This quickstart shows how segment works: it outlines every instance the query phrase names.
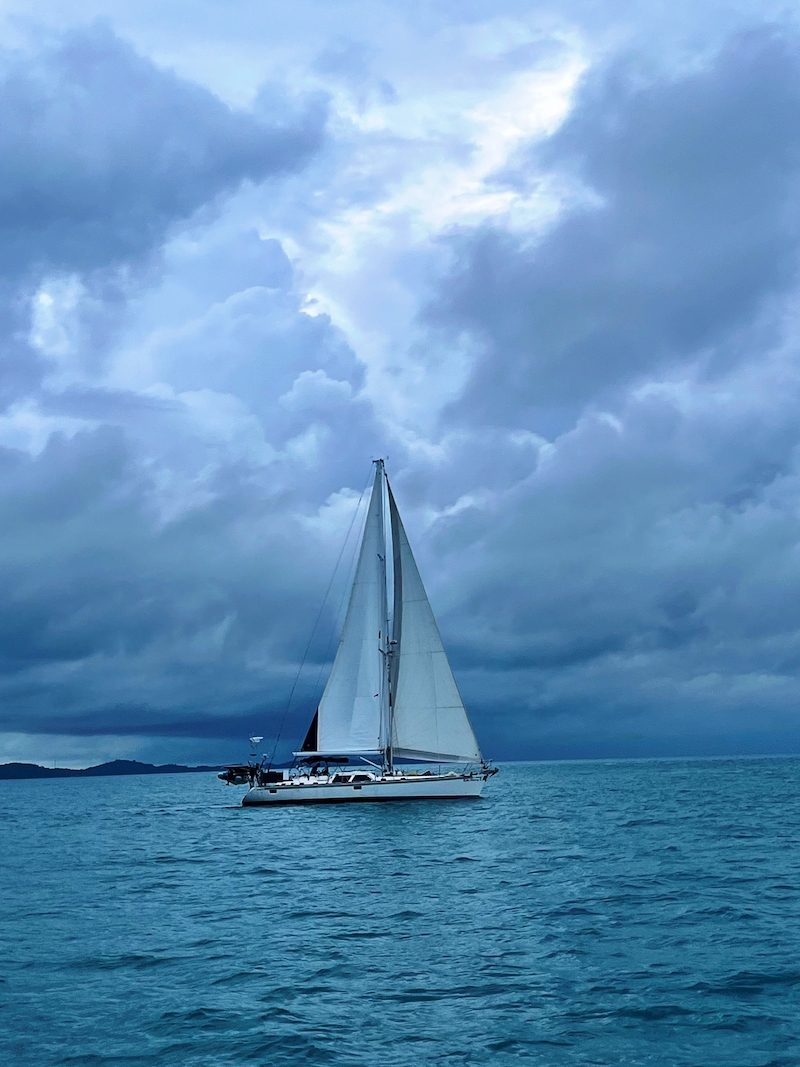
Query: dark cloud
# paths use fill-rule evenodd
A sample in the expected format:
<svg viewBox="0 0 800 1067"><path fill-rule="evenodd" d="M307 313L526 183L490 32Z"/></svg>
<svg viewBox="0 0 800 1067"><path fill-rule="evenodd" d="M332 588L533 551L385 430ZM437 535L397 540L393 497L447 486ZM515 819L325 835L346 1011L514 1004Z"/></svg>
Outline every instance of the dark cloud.
<svg viewBox="0 0 800 1067"><path fill-rule="evenodd" d="M455 240L460 265L429 314L446 331L471 331L483 348L471 384L454 412L464 420L479 418L503 425L515 420L549 433L570 424L584 403L612 393L617 387L674 363L705 359L716 372L752 348L748 331L759 330L758 343L774 341L775 334L758 322L770 299L791 287L796 279L800 161L800 51L796 38L777 29L738 36L708 69L648 85L629 62L589 78L567 123L502 180L519 183L535 181L544 166L583 188L586 206L571 210L537 243L499 232L481 232Z"/></svg>
<svg viewBox="0 0 800 1067"><path fill-rule="evenodd" d="M479 354L465 391L442 420L439 454L410 467L399 479L408 499L437 516L418 548L464 690L488 745L524 756L796 750L800 649L800 522L800 393L796 317L800 143L800 45L789 30L771 29L740 35L717 55L670 79L649 77L626 60L587 80L567 121L549 141L530 149L498 181L530 186L556 172L569 194L562 215L543 238L481 229L450 238L458 263L426 313L436 343L469 335Z"/></svg>
<svg viewBox="0 0 800 1067"><path fill-rule="evenodd" d="M213 230L214 212L202 211L247 182L255 183L300 168L320 144L325 102L317 96L297 106L285 92L281 114L235 112L207 91L153 65L100 24L68 35L36 56L7 58L0 74L0 101L5 117L0 145L0 268L6 279L0 342L6 359L4 441L17 439L15 426L41 427L18 448L0 447L0 652L1 728L10 731L213 736L239 731L249 715L281 715L288 687L355 501L345 493L325 511L325 496L363 477L363 438L377 433L368 404L358 397L364 369L328 317L305 315L289 261L277 239L262 239L251 227ZM147 389L104 380L103 361L114 346L146 344ZM30 329L32 296L38 285L51 319ZM160 270L141 273L135 288L125 278L155 256ZM328 646L311 649L310 673L317 677ZM298 687L297 696L309 700L310 675ZM333 631L330 603L323 621Z"/></svg>
<svg viewBox="0 0 800 1067"><path fill-rule="evenodd" d="M118 38L103 23L67 34L60 43L34 58L7 59L0 74L0 106L4 120L0 136L0 270L15 276L25 269L83 271L137 259L158 247L170 226L247 180L256 182L298 168L319 145L324 114L317 104L298 117L294 126L268 127L246 112L232 110L210 92L154 65Z"/></svg>
<svg viewBox="0 0 800 1067"><path fill-rule="evenodd" d="M800 659L798 476L800 373L792 358L759 377L759 389L748 396L749 368L727 378L721 391L697 384L690 390L664 388L630 397L615 419L591 413L542 453L536 471L512 488L490 496L438 523L435 545L426 547L438 559L438 580L450 600L442 621L465 687L480 711L486 733L504 747L517 743L527 754L564 752L580 735L594 739L574 752L611 754L611 737L619 740L618 754L654 754L662 737L672 738L666 750L699 751L728 730L747 751L746 734L762 729L761 743L779 747L795 726Z"/></svg>
<svg viewBox="0 0 800 1067"><path fill-rule="evenodd" d="M245 112L232 110L206 89L182 79L138 54L101 22L69 33L34 54L6 54L0 62L0 283L0 402L6 404L34 389L48 368L43 356L28 344L31 297L44 276L81 274L88 298L82 303L83 363L96 367L115 336L129 296L130 280L160 248L173 226L214 205L246 181L257 182L300 168L319 147L325 118L323 102L315 98L289 122L270 125Z"/></svg>
<svg viewBox="0 0 800 1067"><path fill-rule="evenodd" d="M0 729L39 732L231 736L248 714L275 721L282 715L299 656L313 629L321 589L328 581L338 546L304 517L294 491L256 482L252 466L229 464L221 470L210 499L163 525L153 513L153 471L143 467L140 454L119 428L107 426L69 438L54 433L38 458L0 451L0 591L0 707ZM328 653L342 591L341 580L323 618L296 696L304 715Z"/></svg>
<svg viewBox="0 0 800 1067"><path fill-rule="evenodd" d="M388 453L398 500L481 740L490 756L599 755L761 750L800 743L796 709L800 667L800 367L797 363L795 202L800 168L800 62L795 40L781 30L748 34L668 80L617 62L586 82L565 125L544 144L528 148L495 182L528 187L555 173L569 194L562 216L543 238L481 229L451 238L459 263L427 310L428 336L414 336L414 375L429 352L431 375L399 377L384 409L380 371L370 376L332 317L312 314L285 243L267 237L260 201L228 216L197 210L240 185L300 164L319 133L283 86L267 86L249 117L159 70L97 28L7 71L0 92L7 95L16 69L23 99L43 100L43 85L61 86L72 135L19 155L49 194L14 229L18 270L83 273L75 295L51 285L55 324L41 326L35 373L14 368L0 431L0 619L0 727L9 732L151 739L160 759L176 758L179 737L210 761L215 739L276 732L372 455ZM429 440L410 422L394 434L378 420L445 376L433 365L455 336L479 356L472 379ZM293 187L320 217L340 205L374 204L375 169L347 164L348 140ZM344 564L316 632L283 734L287 742L301 731L330 657L347 570ZM9 269L5 348L25 354L27 290L16 287ZM414 242L403 254L380 248L427 293L430 262ZM359 81L364 54L344 48L320 60L328 75ZM81 212L77 178L58 201L55 174L82 175L100 191L91 216ZM135 119L111 133L113 106L91 104L109 78ZM155 251L159 264L131 298L123 276ZM104 183L119 145L119 204ZM96 68L68 59L75 49L102 54ZM125 305L112 343L102 324ZM145 219L134 239L127 218Z"/></svg>

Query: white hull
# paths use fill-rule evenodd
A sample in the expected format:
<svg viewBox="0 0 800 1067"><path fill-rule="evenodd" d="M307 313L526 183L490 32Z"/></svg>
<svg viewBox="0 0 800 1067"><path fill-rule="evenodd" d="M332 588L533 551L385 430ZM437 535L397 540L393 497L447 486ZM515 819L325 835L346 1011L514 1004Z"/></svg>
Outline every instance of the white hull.
<svg viewBox="0 0 800 1067"><path fill-rule="evenodd" d="M362 801L477 798L481 796L485 778L481 776L417 776L407 777L381 778L355 785L349 784L303 780L296 779L252 788L242 799L244 805L256 805Z"/></svg>

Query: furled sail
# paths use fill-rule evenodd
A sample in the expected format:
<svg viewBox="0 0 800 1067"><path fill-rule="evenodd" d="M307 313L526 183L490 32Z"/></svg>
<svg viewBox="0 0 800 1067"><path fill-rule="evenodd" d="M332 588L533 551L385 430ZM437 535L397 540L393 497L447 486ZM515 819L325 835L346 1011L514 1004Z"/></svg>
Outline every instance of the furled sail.
<svg viewBox="0 0 800 1067"><path fill-rule="evenodd" d="M392 747L394 756L430 762L449 761L477 762L481 760L480 751L444 649L436 622L392 494L389 489L389 504L394 554L394 604L392 674Z"/></svg>
<svg viewBox="0 0 800 1067"><path fill-rule="evenodd" d="M318 708L316 742L320 753L377 753L385 745L384 728L386 617L386 583L384 517L383 464L378 462L353 586L341 639L330 676Z"/></svg>

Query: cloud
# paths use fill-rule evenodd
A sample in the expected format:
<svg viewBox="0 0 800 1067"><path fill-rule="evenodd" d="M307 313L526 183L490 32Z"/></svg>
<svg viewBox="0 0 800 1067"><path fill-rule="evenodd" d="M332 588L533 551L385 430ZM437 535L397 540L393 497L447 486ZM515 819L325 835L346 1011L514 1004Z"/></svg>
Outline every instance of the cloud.
<svg viewBox="0 0 800 1067"><path fill-rule="evenodd" d="M610 70L590 75L570 117L548 141L535 147L497 181L514 184L535 182L543 169L559 173L577 201L540 241L489 228L453 240L459 264L428 314L446 333L470 332L484 349L473 370L473 379L456 408L457 417L503 424L512 419L539 431L565 427L585 403L676 364L704 360L713 373L749 351L746 333L761 326L759 317L796 279L798 221L796 203L800 170L800 53L796 37L775 28L742 34L732 41L708 68L674 79L646 82L632 62L616 61ZM766 340L776 337L766 322Z"/></svg>
<svg viewBox="0 0 800 1067"><path fill-rule="evenodd" d="M101 25L74 31L36 55L7 57L0 79L0 97L8 117L0 143L0 224L8 310L4 333L8 408L0 420L0 512L8 521L0 540L2 729L29 733L209 735L239 728L252 709L277 714L341 534L359 497L350 500L333 528L308 524L333 488L341 489L375 426L359 391L364 369L327 315L305 315L291 264L277 240L225 221L225 196L302 167L320 144L324 114L317 100L272 121L230 109L209 92L153 65Z"/></svg>
<svg viewBox="0 0 800 1067"><path fill-rule="evenodd" d="M544 235L478 227L448 237L458 262L423 315L434 344L457 343L475 354L471 380L441 419L438 445L400 478L428 531L420 552L461 679L486 738L522 754L653 754L659 751L767 751L800 745L797 717L800 574L797 569L800 368L797 361L797 217L800 62L797 38L784 28L739 35L716 56L670 78L646 76L626 58L588 79L568 119L554 136L527 149L496 181L535 184L543 173L559 172L567 190L561 215Z"/></svg>
<svg viewBox="0 0 800 1067"><path fill-rule="evenodd" d="M797 556L800 429L796 415L800 384L798 369L778 361L760 375L761 389L753 389L752 370L728 377L722 390L696 382L631 395L614 419L591 413L540 453L536 470L510 488L479 496L437 521L434 543L427 546L427 573L436 573L443 623L463 685L479 709L485 737L531 755L574 748L610 755L609 740L616 738L619 753L646 754L635 746L650 738L649 753L658 751L658 738L683 737L684 752L704 737L735 736L746 751L748 734L773 734L759 743L774 746L797 726L800 570Z"/></svg>
<svg viewBox="0 0 800 1067"><path fill-rule="evenodd" d="M102 27L79 31L38 54L7 59L0 96L43 103L16 157L48 195L10 227L3 343L8 354L7 407L0 419L0 722L12 751L35 752L34 734L62 752L140 754L160 759L236 757L231 738L276 732L310 634L315 635L283 736L299 735L326 670L346 583L348 551L316 632L313 621L375 455L388 453L394 489L486 754L536 756L739 750L800 745L795 716L799 658L800 429L796 263L800 87L797 39L787 27L738 35L721 49L653 67L628 56L597 59L575 94L578 72L598 53L499 17L470 30L441 21L435 47L450 42L441 67L407 76L366 34L343 33L340 46L307 45L307 71L290 85L273 73L249 112L238 112L138 55ZM330 90L331 123L321 145L319 104L305 104L321 79ZM109 84L134 119L115 130ZM393 103L376 91L384 75L399 87Z"/></svg>
<svg viewBox="0 0 800 1067"><path fill-rule="evenodd" d="M58 43L35 56L7 56L0 72L0 106L4 115L0 153L0 271L13 277L26 270L83 271L136 260L159 247L170 227L249 179L254 182L299 168L319 146L324 115L319 106L313 106L293 125L270 129L245 112L232 110L207 90L163 70L115 36L105 23L67 33Z"/></svg>
<svg viewBox="0 0 800 1067"><path fill-rule="evenodd" d="M0 356L0 400L9 403L34 389L65 342L46 328L54 293L63 299L80 290L82 296L75 317L87 366L101 358L124 312L131 280L141 274L176 225L187 221L202 209L210 211L245 182L256 183L301 168L320 145L325 115L317 99L290 124L269 125L244 112L231 109L207 90L162 69L114 35L103 22L72 30L34 49L0 55L0 104L4 117L0 140L0 334L4 339ZM30 298L44 278L52 284L33 311L33 347L27 342L31 318Z"/></svg>
<svg viewBox="0 0 800 1067"><path fill-rule="evenodd" d="M9 731L85 733L222 736L239 729L247 715L274 720L282 712L300 648L306 645L318 604L319 589L328 581L340 540L359 498L351 496L333 530L307 521L295 498L287 508L286 460L270 481L254 481L254 465L236 459L221 463L205 498L166 522L159 522L153 506L159 470L144 466L138 449L121 430L107 425L66 438L56 433L37 457L2 451L0 511L4 521L0 550L3 595L0 607L0 689L3 693L0 726ZM311 669L315 674L325 649L312 648ZM299 693L308 699L309 676L303 679ZM327 617L325 634L330 635L334 620Z"/></svg>

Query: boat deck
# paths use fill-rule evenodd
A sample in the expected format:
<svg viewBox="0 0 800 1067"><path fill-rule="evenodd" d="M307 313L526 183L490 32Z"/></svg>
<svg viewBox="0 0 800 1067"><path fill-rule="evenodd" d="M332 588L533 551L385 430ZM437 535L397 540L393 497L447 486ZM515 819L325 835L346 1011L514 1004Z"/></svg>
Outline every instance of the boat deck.
<svg viewBox="0 0 800 1067"><path fill-rule="evenodd" d="M254 787L241 800L244 805L254 805L319 802L338 803L356 801L383 801L396 800L480 798L485 780L484 775L451 773L442 775L425 774L411 775L376 775L363 773L317 776L298 776L282 781Z"/></svg>

